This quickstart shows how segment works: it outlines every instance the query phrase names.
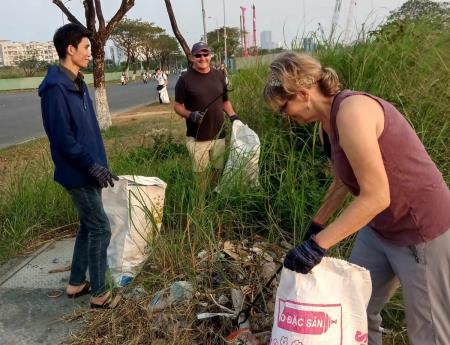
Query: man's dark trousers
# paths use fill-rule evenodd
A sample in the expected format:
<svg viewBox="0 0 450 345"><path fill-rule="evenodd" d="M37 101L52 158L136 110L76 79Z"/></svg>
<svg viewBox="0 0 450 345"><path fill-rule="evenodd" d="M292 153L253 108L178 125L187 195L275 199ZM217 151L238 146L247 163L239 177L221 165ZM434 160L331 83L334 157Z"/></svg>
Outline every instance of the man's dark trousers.
<svg viewBox="0 0 450 345"><path fill-rule="evenodd" d="M75 285L82 285L86 279L86 271L88 267L92 293L93 296L98 296L103 294L106 289L105 279L107 250L111 236L111 230L109 222L103 207L101 196L101 188L92 186L68 189L77 209L80 220L80 227L77 235L74 249L70 279L68 284Z"/></svg>

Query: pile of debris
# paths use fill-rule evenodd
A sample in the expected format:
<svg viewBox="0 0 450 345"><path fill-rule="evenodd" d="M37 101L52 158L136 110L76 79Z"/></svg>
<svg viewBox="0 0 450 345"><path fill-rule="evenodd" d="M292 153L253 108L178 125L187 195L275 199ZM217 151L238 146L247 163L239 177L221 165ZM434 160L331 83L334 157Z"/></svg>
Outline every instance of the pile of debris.
<svg viewBox="0 0 450 345"><path fill-rule="evenodd" d="M89 328L90 340L98 344L115 343L119 341L116 337L121 336L121 344L149 344L231 344L252 345L269 343L274 311L276 290L279 279L278 275L282 257L291 246L285 242L280 246L268 242L261 237L257 236L250 240L245 240L239 243L230 241L223 242L214 250L203 250L197 253L196 274L195 281L181 280L172 282L156 293L150 293L141 286L135 285L124 292L124 301L115 309L103 312L103 315L90 316ZM88 339L77 337L75 342L88 345ZM102 317L106 323L101 322Z"/></svg>

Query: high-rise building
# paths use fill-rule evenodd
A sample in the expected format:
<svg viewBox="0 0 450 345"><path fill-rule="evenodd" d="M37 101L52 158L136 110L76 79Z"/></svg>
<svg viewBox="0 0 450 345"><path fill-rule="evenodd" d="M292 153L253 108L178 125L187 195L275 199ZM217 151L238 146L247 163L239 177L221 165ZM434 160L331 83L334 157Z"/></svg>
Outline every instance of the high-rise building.
<svg viewBox="0 0 450 345"><path fill-rule="evenodd" d="M105 46L105 54L106 52L105 58L108 58L112 60L115 65L119 65L121 62L126 61L126 57L123 51L116 46L115 45Z"/></svg>
<svg viewBox="0 0 450 345"><path fill-rule="evenodd" d="M260 34L261 49L273 49L277 48L277 46L272 40L272 35L271 37L272 32L270 31L262 31Z"/></svg>
<svg viewBox="0 0 450 345"><path fill-rule="evenodd" d="M0 40L0 66L13 66L18 64L22 60L29 58L34 57L38 60L45 61L49 63L53 63L59 59L55 48L52 41L42 43L40 42L29 42L25 43L19 42L15 42L8 40Z"/></svg>

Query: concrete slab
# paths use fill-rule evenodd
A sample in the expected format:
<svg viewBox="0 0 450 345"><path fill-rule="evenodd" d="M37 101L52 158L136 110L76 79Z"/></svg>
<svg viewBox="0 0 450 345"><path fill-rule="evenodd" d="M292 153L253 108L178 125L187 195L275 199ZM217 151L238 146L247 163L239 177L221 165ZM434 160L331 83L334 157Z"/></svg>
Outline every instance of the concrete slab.
<svg viewBox="0 0 450 345"><path fill-rule="evenodd" d="M32 289L36 288L45 289L55 289L64 288L68 283L69 272L49 273L50 270L59 268L70 265L72 257L74 244L74 239L67 239L48 244L40 249L32 255L19 266L14 268L6 274L6 278L0 278L0 287L5 288L19 288Z"/></svg>
<svg viewBox="0 0 450 345"><path fill-rule="evenodd" d="M28 289L18 288L10 289L0 288L0 344L5 345L52 345L63 344L69 335L81 327L81 321L68 322L62 319L63 317L71 314L78 308L82 307L86 308L89 301L89 296L84 296L74 300L68 298L63 294L57 298L50 298L46 295L54 292L54 290L42 289Z"/></svg>
<svg viewBox="0 0 450 345"><path fill-rule="evenodd" d="M65 289L70 272L49 273L49 270L66 266L70 264L73 252L74 238L47 244L28 257L12 261L16 266L11 268L11 262L4 265L9 269L7 273L0 276L0 345L19 345L23 344L32 345L63 344L65 339L74 331L80 328L80 322L68 322L62 319L64 316L71 315L76 309L88 307L89 299L88 295L74 300L66 298Z"/></svg>

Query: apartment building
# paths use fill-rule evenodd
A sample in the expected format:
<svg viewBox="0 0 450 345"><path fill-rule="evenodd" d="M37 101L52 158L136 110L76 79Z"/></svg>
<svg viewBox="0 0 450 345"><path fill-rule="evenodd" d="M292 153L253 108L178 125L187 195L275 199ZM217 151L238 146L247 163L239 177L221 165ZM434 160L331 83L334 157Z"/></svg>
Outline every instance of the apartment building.
<svg viewBox="0 0 450 345"><path fill-rule="evenodd" d="M19 42L15 42L8 40L0 40L0 66L10 66L17 65L19 61L28 58L35 57L41 61L45 61L49 63L53 63L59 59L56 51L54 47L53 42L29 42L25 43Z"/></svg>

